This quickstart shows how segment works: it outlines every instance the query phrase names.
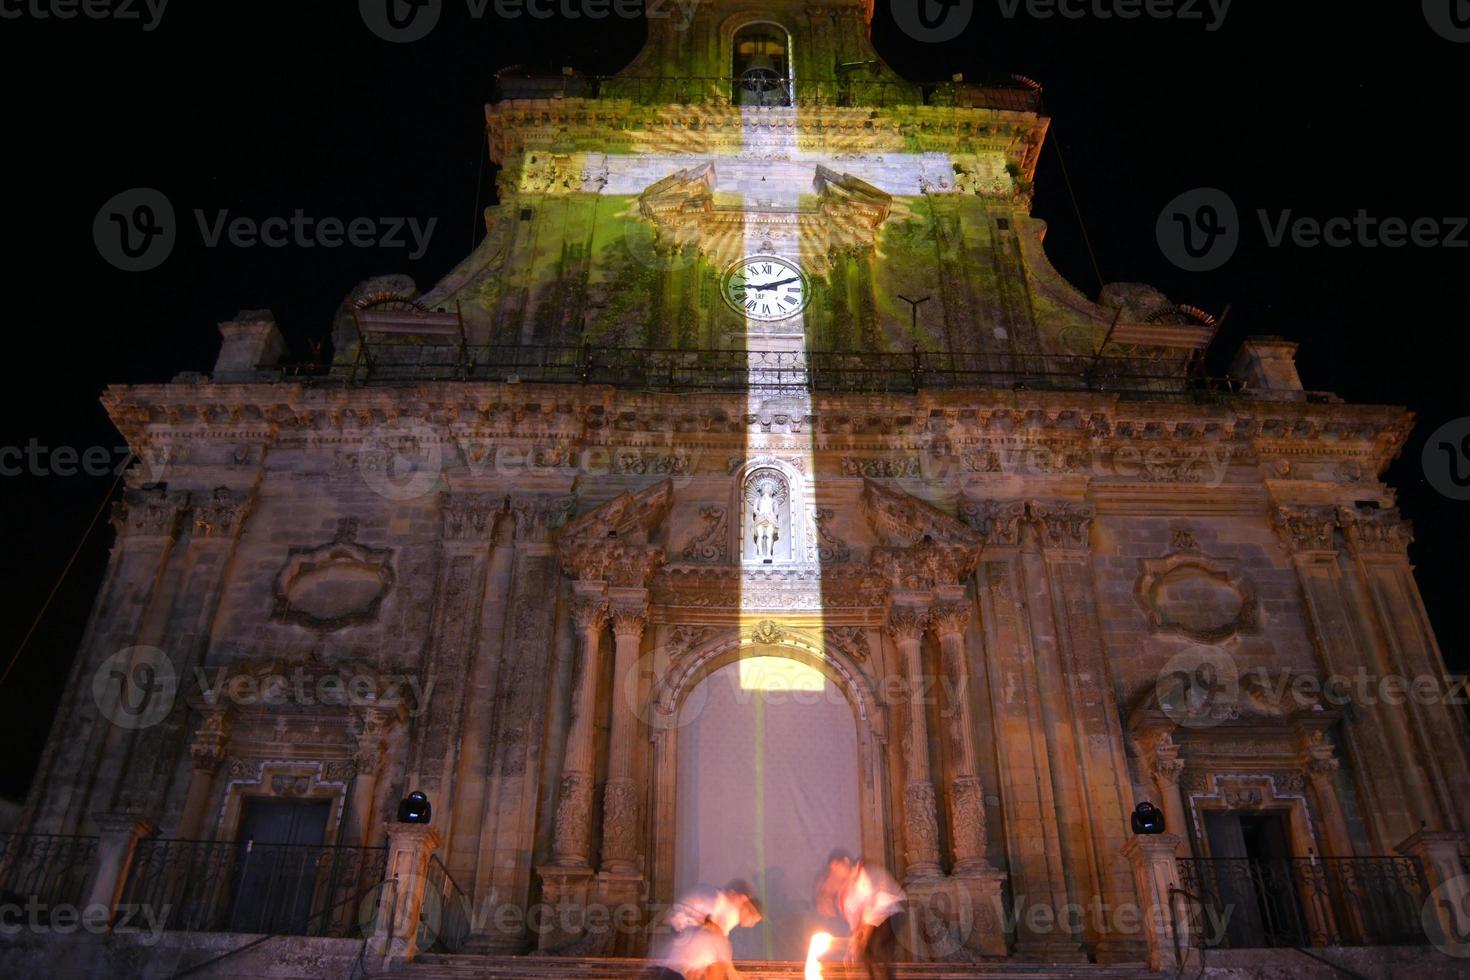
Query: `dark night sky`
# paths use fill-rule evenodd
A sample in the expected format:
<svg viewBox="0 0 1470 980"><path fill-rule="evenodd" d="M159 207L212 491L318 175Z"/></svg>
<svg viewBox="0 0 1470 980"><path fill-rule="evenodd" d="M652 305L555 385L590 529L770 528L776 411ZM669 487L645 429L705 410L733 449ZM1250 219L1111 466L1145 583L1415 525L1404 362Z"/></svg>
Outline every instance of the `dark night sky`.
<svg viewBox="0 0 1470 980"><path fill-rule="evenodd" d="M443 23L426 41L388 44L366 30L353 3L290 3L176 3L151 33L129 22L0 20L0 75L5 81L10 192L4 198L11 407L0 446L119 446L96 397L107 382L164 382L181 370L209 370L218 348L216 323L242 308L272 307L297 355L327 333L330 316L348 289L368 275L406 271L425 289L467 252L494 184L482 160L482 112L495 70L510 63L615 72L640 48L642 21L470 19L464 0L447 0ZM1410 219L1468 214L1462 127L1470 44L1453 45L1428 28L1420 4L1236 3L1218 32L1196 22L1003 19L998 0L979 0L970 27L952 43L919 44L902 35L881 2L873 26L877 47L897 71L916 79L1024 74L1039 80L1106 280L1151 282L1177 301L1233 312L1213 351L1220 371L1245 334L1276 333L1300 342L1299 365L1307 386L1357 401L1408 405L1421 423L1389 477L1420 537L1411 552L1447 659L1463 670L1470 615L1463 588L1470 505L1441 498L1425 481L1419 462L1423 439L1441 423L1470 413L1463 371L1470 349L1459 290L1470 272L1470 249L1270 249L1253 220L1233 261L1214 273L1182 273L1159 253L1153 226L1165 202L1201 185L1226 189L1246 216L1262 208L1324 218L1358 212ZM195 208L238 214L439 218L428 254L412 262L401 249L205 249L190 219L171 258L156 271L127 275L104 262L92 244L92 218L113 194L139 185L160 188L186 219ZM10 658L109 487L110 477L0 477L1 661ZM0 795L24 794L105 563L112 532L100 524L0 693ZM1047 248L1059 269L1091 295L1098 289L1053 152L1045 153L1035 211L1052 224Z"/></svg>

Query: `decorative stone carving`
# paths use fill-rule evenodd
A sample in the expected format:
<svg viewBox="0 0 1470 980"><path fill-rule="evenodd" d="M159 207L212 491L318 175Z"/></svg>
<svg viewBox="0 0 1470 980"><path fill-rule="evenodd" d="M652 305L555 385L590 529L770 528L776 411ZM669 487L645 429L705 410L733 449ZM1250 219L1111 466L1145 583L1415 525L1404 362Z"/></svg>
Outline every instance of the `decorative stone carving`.
<svg viewBox="0 0 1470 980"><path fill-rule="evenodd" d="M228 708L221 706L206 706L201 708L203 717L190 745L190 753L195 771L211 773L217 771L224 759L230 732L230 714Z"/></svg>
<svg viewBox="0 0 1470 980"><path fill-rule="evenodd" d="M195 503L192 508L194 533L196 537L232 537L238 532L251 505L253 496L250 492L235 491L225 487L218 487L208 497Z"/></svg>
<svg viewBox="0 0 1470 980"><path fill-rule="evenodd" d="M960 508L961 517L983 537L987 544L993 546L1016 546L1019 542L1020 525L1025 515L1025 501L1000 501L983 499L974 501L962 500Z"/></svg>
<svg viewBox="0 0 1470 980"><path fill-rule="evenodd" d="M817 508L809 514L808 547L808 561L816 560L826 565L851 561L851 548L832 531L832 518L835 512L830 508Z"/></svg>
<svg viewBox="0 0 1470 980"><path fill-rule="evenodd" d="M891 610L885 623L884 630L895 642L921 639L928 626L928 616L925 610L913 607L899 606Z"/></svg>
<svg viewBox="0 0 1470 980"><path fill-rule="evenodd" d="M489 542L493 537L499 517L508 514L506 497L490 495L453 495L446 493L441 495L441 513L443 520L443 537L447 541Z"/></svg>
<svg viewBox="0 0 1470 980"><path fill-rule="evenodd" d="M604 832L603 837L604 863L629 862L634 858L636 851L636 834L638 815L638 803L635 782L630 778L609 779L605 787L603 814Z"/></svg>
<svg viewBox="0 0 1470 980"><path fill-rule="evenodd" d="M122 500L114 504L112 510L112 522L120 536L146 537L151 536L167 536L173 533L181 509L187 502L188 494L169 494L164 488L156 486L126 491Z"/></svg>
<svg viewBox="0 0 1470 980"><path fill-rule="evenodd" d="M780 643L786 633L776 622L769 620L762 620L751 630L750 639L752 643L766 645L774 645Z"/></svg>
<svg viewBox="0 0 1470 980"><path fill-rule="evenodd" d="M708 505L699 508L699 516L703 524L681 551L681 556L686 562L726 562L729 558L728 509L722 506Z"/></svg>
<svg viewBox="0 0 1470 980"><path fill-rule="evenodd" d="M554 829L553 859L556 863L573 866L586 865L589 849L589 834L593 781L589 774L573 771L563 773L560 781Z"/></svg>
<svg viewBox="0 0 1470 980"><path fill-rule="evenodd" d="M905 792L905 822L909 852L909 863L914 864L932 864L938 861L938 831L936 797L933 785L927 781L912 781L907 784Z"/></svg>
<svg viewBox="0 0 1470 980"><path fill-rule="evenodd" d="M1331 506L1281 506L1276 509L1273 521L1276 531L1288 549L1293 553L1336 550L1335 533L1338 526L1337 514Z"/></svg>
<svg viewBox="0 0 1470 980"><path fill-rule="evenodd" d="M349 625L375 619L381 604L394 583L391 548L370 549L355 542L358 525L355 519L343 519L333 542L318 547L290 549L288 560L276 577L273 618L325 631L337 630Z"/></svg>
<svg viewBox="0 0 1470 980"><path fill-rule="evenodd" d="M985 823L983 787L978 777L972 775L957 778L951 786L953 813L953 849L957 863L964 858L983 858L986 852L987 834Z"/></svg>
<svg viewBox="0 0 1470 980"><path fill-rule="evenodd" d="M1159 633L1177 633L1205 643L1214 643L1236 635L1252 633L1258 629L1259 605L1255 588L1248 579L1238 576L1235 562L1212 560L1190 550L1155 559L1140 559L1142 572L1135 588L1136 598L1146 614L1150 629Z"/></svg>
<svg viewBox="0 0 1470 980"><path fill-rule="evenodd" d="M978 547L967 545L940 544L927 540L906 548L873 548L870 554L870 562L874 569L884 576L894 588L912 591L929 591L939 587L956 586L972 571L978 558Z"/></svg>
<svg viewBox="0 0 1470 980"><path fill-rule="evenodd" d="M1409 544L1413 541L1412 525L1403 519L1396 508L1383 509L1351 508L1339 508L1338 517L1340 526L1344 528L1346 540L1356 554L1401 556L1405 555Z"/></svg>
<svg viewBox="0 0 1470 980"><path fill-rule="evenodd" d="M838 650L856 663L864 663L870 658L870 649L866 630L855 626L836 626L824 628L824 638L827 645Z"/></svg>
<svg viewBox="0 0 1470 980"><path fill-rule="evenodd" d="M508 508L515 521L515 535L517 543L532 544L546 543L557 529L562 527L575 509L576 498L569 496L551 498L539 496L512 496L508 502Z"/></svg>
<svg viewBox="0 0 1470 980"><path fill-rule="evenodd" d="M969 626L972 618L971 603L964 601L946 601L936 603L930 608L928 620L929 627L937 636L956 635L963 637Z"/></svg>
<svg viewBox="0 0 1470 980"><path fill-rule="evenodd" d="M600 630L609 620L609 605L605 596L580 594L573 598L571 616L577 630L584 633L593 630Z"/></svg>
<svg viewBox="0 0 1470 980"><path fill-rule="evenodd" d="M1027 503L1027 515L1038 524L1043 546L1050 549L1069 550L1086 550L1089 546L1091 524L1095 516L1095 508L1090 504L1052 503L1034 501Z"/></svg>

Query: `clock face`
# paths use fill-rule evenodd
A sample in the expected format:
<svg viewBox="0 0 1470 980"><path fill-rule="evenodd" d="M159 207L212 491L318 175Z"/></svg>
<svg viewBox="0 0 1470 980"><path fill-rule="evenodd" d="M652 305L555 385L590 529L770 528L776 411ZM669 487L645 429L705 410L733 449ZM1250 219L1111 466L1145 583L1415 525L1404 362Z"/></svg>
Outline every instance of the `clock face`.
<svg viewBox="0 0 1470 980"><path fill-rule="evenodd" d="M773 255L755 255L739 260L726 271L722 284L722 293L727 303L749 320L764 321L778 321L794 316L804 309L808 301L808 281L794 262Z"/></svg>

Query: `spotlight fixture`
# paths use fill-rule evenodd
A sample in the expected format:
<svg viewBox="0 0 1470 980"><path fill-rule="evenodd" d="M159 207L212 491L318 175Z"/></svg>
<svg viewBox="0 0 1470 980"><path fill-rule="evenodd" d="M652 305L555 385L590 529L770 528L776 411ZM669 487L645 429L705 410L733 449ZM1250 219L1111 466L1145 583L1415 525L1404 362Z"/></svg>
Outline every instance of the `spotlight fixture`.
<svg viewBox="0 0 1470 980"><path fill-rule="evenodd" d="M420 791L414 791L401 801L398 810L398 821L405 823L429 823L431 816L431 805L426 795Z"/></svg>
<svg viewBox="0 0 1470 980"><path fill-rule="evenodd" d="M1165 820L1163 812L1147 800L1139 803L1131 817L1131 822L1133 833L1141 835L1162 834L1165 830Z"/></svg>

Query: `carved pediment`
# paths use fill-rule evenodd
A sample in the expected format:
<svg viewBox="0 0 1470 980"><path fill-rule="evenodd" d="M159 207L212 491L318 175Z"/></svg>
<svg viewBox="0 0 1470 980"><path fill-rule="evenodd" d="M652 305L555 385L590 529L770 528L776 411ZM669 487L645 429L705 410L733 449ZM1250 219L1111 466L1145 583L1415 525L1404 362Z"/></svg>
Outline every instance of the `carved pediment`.
<svg viewBox="0 0 1470 980"><path fill-rule="evenodd" d="M625 493L568 522L561 533L558 552L563 568L579 581L606 581L612 585L624 587L644 587L667 559L663 546L648 544L649 535L663 520L672 505L672 481L665 480L637 493Z"/></svg>
<svg viewBox="0 0 1470 980"><path fill-rule="evenodd" d="M888 488L873 480L865 480L862 498L869 522L881 542L889 546L906 547L928 540L933 543L965 546L977 549L983 542L981 535L965 522L910 494Z"/></svg>

